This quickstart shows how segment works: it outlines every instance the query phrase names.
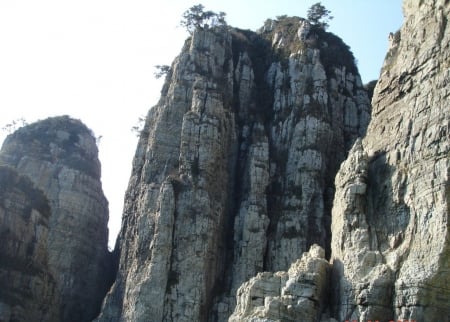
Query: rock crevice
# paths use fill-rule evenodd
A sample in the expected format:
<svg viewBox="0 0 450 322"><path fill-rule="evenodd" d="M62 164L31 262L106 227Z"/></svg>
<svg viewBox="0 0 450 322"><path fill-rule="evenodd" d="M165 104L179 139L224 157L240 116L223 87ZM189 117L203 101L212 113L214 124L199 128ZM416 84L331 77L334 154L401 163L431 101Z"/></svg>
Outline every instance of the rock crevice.
<svg viewBox="0 0 450 322"><path fill-rule="evenodd" d="M353 55L338 37L311 26L308 21L298 18L288 18L272 22L258 33L230 28L196 30L172 65L159 104L151 109L137 149L127 195L122 228L118 241L120 264L116 282L106 299L98 321L147 321L151 316L154 321L186 321L227 320L234 310L236 292L242 283L262 271L286 270L313 244L321 245L329 256L331 205L334 191L332 179L355 139L364 133L369 120L370 104L354 64ZM344 52L342 60L331 58L320 49L328 45ZM174 193L165 194L169 185Z"/></svg>

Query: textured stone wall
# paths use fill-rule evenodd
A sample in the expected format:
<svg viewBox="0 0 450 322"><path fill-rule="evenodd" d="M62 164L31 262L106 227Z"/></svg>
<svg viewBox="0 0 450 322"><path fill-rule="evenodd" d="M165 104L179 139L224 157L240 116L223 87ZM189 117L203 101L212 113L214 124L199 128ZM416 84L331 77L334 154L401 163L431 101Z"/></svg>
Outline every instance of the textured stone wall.
<svg viewBox="0 0 450 322"><path fill-rule="evenodd" d="M334 265L335 313L339 319L374 320L385 320L448 321L450 317L450 277L447 270L450 266L449 220L450 118L449 108L450 96L449 85L450 77L450 31L447 23L450 11L450 6L447 1L404 1L405 21L400 31L390 36L391 44L379 80L374 93L372 119L365 138L356 144L336 177L336 193L333 211L332 239L332 256Z"/></svg>
<svg viewBox="0 0 450 322"><path fill-rule="evenodd" d="M226 321L234 310L236 291L243 282L263 271L287 270L313 244L320 244L329 255L331 207L334 192L332 179L355 139L364 133L369 120L370 104L357 72L352 54L339 37L311 27L304 19L288 18L282 21L273 21L258 33L229 28L198 30L187 41L180 55L173 64L166 79L160 102L150 110L135 155L117 250L121 254L117 279L106 299L98 321ZM337 58L330 54L336 49L343 55Z"/></svg>
<svg viewBox="0 0 450 322"><path fill-rule="evenodd" d="M0 165L0 301L0 321L59 321L58 310L58 297L56 291L56 283L49 269L48 260L47 241L49 218L51 213L49 203L43 192L36 188L30 180L21 176L12 168Z"/></svg>
<svg viewBox="0 0 450 322"><path fill-rule="evenodd" d="M325 252L319 245L313 245L309 252L305 252L297 261L292 264L288 271L280 271L275 273L267 272L259 273L240 287L237 293L238 302L234 314L229 318L229 322L248 321L259 321L263 322L278 321L319 321L325 308L324 300L327 296L331 266L325 258Z"/></svg>
<svg viewBox="0 0 450 322"><path fill-rule="evenodd" d="M370 105L349 48L337 37L296 18L269 19L258 33L225 27L195 31L169 70L159 103L149 111L134 158L132 175L126 195L122 227L115 251L119 259L117 276L96 321L319 321L323 322L385 320L450 321L449 173L450 137L449 89L450 77L449 1L442 0L404 1L405 21L400 31L389 36L391 43L372 101L373 109L369 126ZM67 117L50 119L21 129L7 139L0 154L0 162L14 168L0 167L0 241L0 320L27 320L32 315L50 321L90 321L96 315L114 269L106 249L107 204L100 189L100 170L94 138L82 124Z"/></svg>
<svg viewBox="0 0 450 322"><path fill-rule="evenodd" d="M7 137L0 153L0 163L14 167L18 173L29 178L44 194L49 201L51 212L48 221L48 242L43 235L40 239L47 245L48 261L51 275L55 278L60 306L60 321L91 321L99 312L103 296L106 292L111 278L110 256L107 249L108 232L107 228L108 216L108 206L101 187L100 174L100 166L95 139L90 131L79 121L66 117L56 117L37 122L24 127Z"/></svg>

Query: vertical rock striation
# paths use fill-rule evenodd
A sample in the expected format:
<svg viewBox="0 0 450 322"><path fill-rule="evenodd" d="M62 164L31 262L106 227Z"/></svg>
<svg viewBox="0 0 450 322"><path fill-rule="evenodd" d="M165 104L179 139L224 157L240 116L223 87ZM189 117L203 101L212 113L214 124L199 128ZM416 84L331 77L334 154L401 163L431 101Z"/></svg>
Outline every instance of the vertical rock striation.
<svg viewBox="0 0 450 322"><path fill-rule="evenodd" d="M118 276L111 292L107 297L100 321L181 321L206 320L211 306L214 293L224 269L225 252L224 235L230 209L234 167L233 156L236 152L237 131L230 98L233 91L230 34L201 31L193 35L172 67L172 72L163 90L163 95L158 105L150 110L135 156L132 175L127 193L121 233L118 240L121 253Z"/></svg>
<svg viewBox="0 0 450 322"><path fill-rule="evenodd" d="M49 202L41 190L37 189L29 179L21 176L12 168L0 165L0 301L0 321L59 321L58 310L58 299L55 280L50 272L48 261L47 240L50 211Z"/></svg>
<svg viewBox="0 0 450 322"><path fill-rule="evenodd" d="M450 115L449 111L450 93L449 89L450 77L450 32L448 22L450 7L448 1L431 1L405 1L403 6L405 21L400 31L391 36L391 45L374 93L372 119L365 138L357 142L336 177L336 192L333 212L332 235L333 281L335 288L335 313L339 320L387 320L450 321L450 276L448 272L450 265L449 219L450 190L449 186L450 162Z"/></svg>
<svg viewBox="0 0 450 322"><path fill-rule="evenodd" d="M313 243L322 246L329 257L331 210L334 176L356 138L364 134L369 119L370 105L355 66L353 56L343 41L300 18L284 18L277 21L269 20L259 33L224 27L196 30L186 43L179 57L175 60L167 77L159 104L150 110L137 148L125 204L122 228L117 244L120 260L117 279L106 299L98 321L189 321L226 320L232 314L236 301L234 295L241 284L263 270L287 270Z"/></svg>
<svg viewBox="0 0 450 322"><path fill-rule="evenodd" d="M106 297L97 321L312 321L379 320L450 321L450 245L449 238L450 114L448 110L450 74L449 0L404 1L405 22L400 31L390 37L391 45L373 96L372 119L366 133L370 111L368 96L361 83L351 52L342 40L301 18L287 17L267 21L258 33L221 26L198 28L186 42L167 75L159 104L150 110L137 147L125 203L122 227L115 249L119 262L116 280ZM90 321L96 316L114 270L107 251L107 203L101 190L100 171L95 140L87 128L78 121L65 117L50 119L25 127L7 138L0 153L0 320Z"/></svg>
<svg viewBox="0 0 450 322"><path fill-rule="evenodd" d="M43 120L19 129L5 140L0 155L0 162L16 169L18 173L29 178L44 194L49 201L51 214L48 218L48 241L44 234L36 237L39 243L47 246L49 271L56 283L56 294L59 300L59 321L91 321L99 312L102 299L108 288L110 265L109 254L107 248L108 233L107 229L108 213L107 202L102 191L100 179L100 164L97 156L98 152L95 140L90 130L79 121L66 117L57 117Z"/></svg>

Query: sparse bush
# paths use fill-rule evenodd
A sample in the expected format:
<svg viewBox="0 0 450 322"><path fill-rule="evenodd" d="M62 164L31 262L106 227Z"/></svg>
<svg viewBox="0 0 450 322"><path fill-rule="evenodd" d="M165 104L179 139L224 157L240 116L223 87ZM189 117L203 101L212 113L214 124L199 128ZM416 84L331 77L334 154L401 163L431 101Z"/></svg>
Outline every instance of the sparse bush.
<svg viewBox="0 0 450 322"><path fill-rule="evenodd" d="M135 133L136 136L139 137L144 127L146 118L144 118L146 117L142 115L138 117L138 121L137 122L131 129L132 132Z"/></svg>
<svg viewBox="0 0 450 322"><path fill-rule="evenodd" d="M183 26L191 35L196 29L206 29L210 27L222 26L226 26L226 22L225 18L226 14L223 12L216 13L212 11L204 11L204 7L201 3L193 6L183 13L182 19L179 25Z"/></svg>
<svg viewBox="0 0 450 322"><path fill-rule="evenodd" d="M321 28L325 30L329 27L329 26L328 22L334 18L330 15L331 11L327 10L320 2L313 4L308 10L307 14L307 18L310 22L313 25Z"/></svg>
<svg viewBox="0 0 450 322"><path fill-rule="evenodd" d="M4 132L8 133L6 134L10 134L12 133L18 129L27 125L28 124L26 120L24 118L20 118L18 119L12 120L11 122L3 126L1 130Z"/></svg>
<svg viewBox="0 0 450 322"><path fill-rule="evenodd" d="M156 65L155 68L156 68L156 72L154 74L155 78L158 79L166 75L170 72L170 66L166 65Z"/></svg>

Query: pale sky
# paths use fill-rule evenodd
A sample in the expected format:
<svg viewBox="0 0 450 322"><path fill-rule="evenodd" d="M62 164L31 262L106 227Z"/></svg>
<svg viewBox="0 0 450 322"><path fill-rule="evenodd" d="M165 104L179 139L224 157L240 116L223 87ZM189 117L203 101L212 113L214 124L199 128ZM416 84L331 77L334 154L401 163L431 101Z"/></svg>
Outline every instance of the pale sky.
<svg viewBox="0 0 450 322"><path fill-rule="evenodd" d="M207 10L227 12L227 23L238 28L255 30L263 25L266 19L286 14L306 17L307 10L317 0L212 0L196 1L168 0L162 1L120 0L0 0L0 129L13 120L24 118L28 123L55 115L68 115L81 120L99 136L103 136L99 144L103 189L109 202L110 216L110 245L111 247L120 228L123 199L131 170L131 163L137 143L136 135L130 130L138 121L158 101L163 80L154 79L155 65L170 64L181 48L188 33L178 26L182 13L194 4L202 3ZM402 24L401 0L329 0L320 2L334 15L329 30L343 39L352 48L364 83L377 78L387 49L389 32L396 32ZM7 133L0 130L0 144Z"/></svg>

